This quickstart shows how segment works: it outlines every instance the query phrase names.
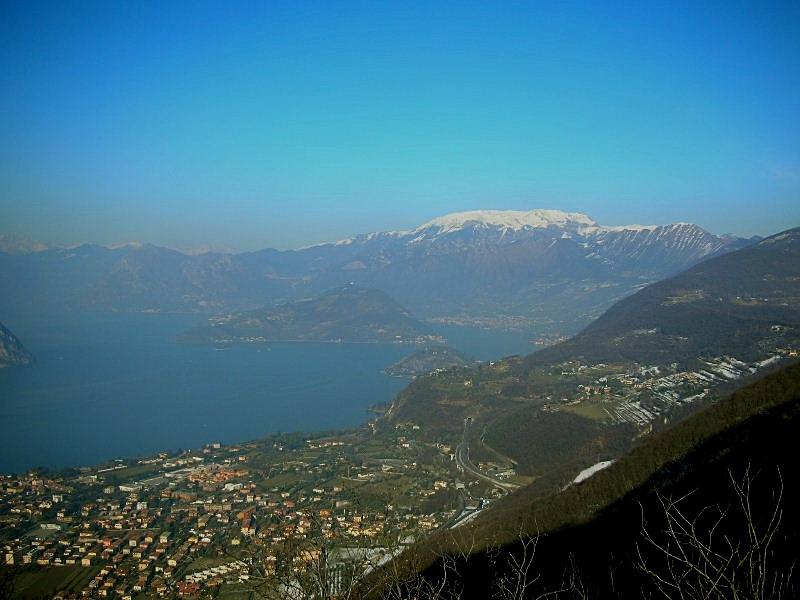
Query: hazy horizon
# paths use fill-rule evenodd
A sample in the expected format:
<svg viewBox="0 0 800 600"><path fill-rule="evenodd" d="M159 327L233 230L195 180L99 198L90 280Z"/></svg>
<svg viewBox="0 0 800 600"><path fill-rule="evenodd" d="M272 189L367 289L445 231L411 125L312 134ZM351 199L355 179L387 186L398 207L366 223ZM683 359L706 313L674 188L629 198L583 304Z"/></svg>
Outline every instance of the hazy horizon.
<svg viewBox="0 0 800 600"><path fill-rule="evenodd" d="M239 249L211 244L203 244L192 247L181 247L159 244L150 240L144 239L105 243L92 240L84 240L71 243L60 243L52 240L38 239L21 232L0 232L0 241L4 238L9 241L36 243L55 248L67 248L80 246L86 244L95 244L111 248L118 248L139 245L151 245L161 246L187 254L198 254L206 252L218 252L235 254L265 249L292 250L298 250L324 244L333 244L362 235L367 235L375 233L404 232L412 230L427 223L420 223L407 229L395 229L389 228L379 231L369 231L355 232L347 238L331 239L320 240L296 247L277 248L273 246L265 246ZM616 225L639 226L645 226L677 224L678 220L670 223L625 223ZM745 237L767 237L781 232L781 230L762 234L753 234ZM715 235L736 235L729 232L721 232L706 230ZM613 226L599 221L598 226ZM793 228L789 226L784 229Z"/></svg>
<svg viewBox="0 0 800 600"><path fill-rule="evenodd" d="M4 51L0 56L0 215L0 234L16 233L65 246L85 242L113 245L136 241L185 250L208 247L238 252L264 248L293 249L379 231L412 229L439 216L468 210L549 208L586 214L602 225L694 223L713 233L763 237L800 224L800 7L795 2L647 6L636 3L451 3L191 2L116 4L93 1L72 5L46 1L9 4L0 20Z"/></svg>

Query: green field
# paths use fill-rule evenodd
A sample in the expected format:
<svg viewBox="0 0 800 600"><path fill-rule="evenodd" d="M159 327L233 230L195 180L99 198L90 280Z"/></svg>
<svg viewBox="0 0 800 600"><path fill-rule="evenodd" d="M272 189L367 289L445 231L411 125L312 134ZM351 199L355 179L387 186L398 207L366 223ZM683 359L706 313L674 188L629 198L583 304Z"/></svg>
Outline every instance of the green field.
<svg viewBox="0 0 800 600"><path fill-rule="evenodd" d="M586 400L576 404L570 404L559 407L560 410L567 411L588 418L596 420L605 421L610 418L608 413L605 409L611 410L612 403L603 401L599 402L590 400ZM612 404L617 404L620 402L616 402Z"/></svg>
<svg viewBox="0 0 800 600"><path fill-rule="evenodd" d="M60 591L77 592L85 588L100 570L100 566L90 567L65 566L41 568L33 567L23 569L14 579L14 597L23 600L38 600L51 597Z"/></svg>

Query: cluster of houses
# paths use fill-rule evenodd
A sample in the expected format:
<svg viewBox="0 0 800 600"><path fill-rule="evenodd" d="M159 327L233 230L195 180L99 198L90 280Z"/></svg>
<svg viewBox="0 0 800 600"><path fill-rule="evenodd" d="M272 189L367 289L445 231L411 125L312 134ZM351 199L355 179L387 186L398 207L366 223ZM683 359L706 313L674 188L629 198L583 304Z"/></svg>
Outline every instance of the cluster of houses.
<svg viewBox="0 0 800 600"><path fill-rule="evenodd" d="M307 451L327 453L318 465L304 457L301 452L289 454L269 467L290 482L282 487L270 487L263 465L249 466L247 454L234 447L223 449L216 445L180 458L164 456L137 461L146 479L126 480L122 465L99 469L82 469L80 474L71 478L47 477L35 474L0 476L0 528L3 563L26 569L50 569L70 566L83 568L84 577L75 579L61 597L132 599L143 592L175 597L192 597L218 585L248 579L244 563L231 559L250 543L273 544L320 534L353 546L379 539L386 526L388 512L359 509L339 485L311 485L302 482L316 480L321 465L338 473L338 480L363 482L401 467L403 462L393 458L370 465L350 463L341 457L345 444L336 440L310 440ZM415 531L435 528L445 521L448 515L416 515L408 508L396 519L411 537ZM447 485L438 481L432 493ZM397 445L407 451L405 437Z"/></svg>
<svg viewBox="0 0 800 600"><path fill-rule="evenodd" d="M783 350L759 362L747 363L729 355L700 361L701 367L694 371L681 371L673 367L668 369L652 366L642 366L628 372L602 376L583 384L578 384L575 395L549 407L553 411L564 405L575 405L588 400L600 403L605 414L610 421L631 423L646 427L666 410L681 404L691 403L707 396L714 385L722 382L738 380L754 374L763 369L779 363L786 357L795 357L798 353L793 350ZM600 364L591 366L581 365L568 371L562 371L562 375L588 374L592 369L605 370L609 365Z"/></svg>

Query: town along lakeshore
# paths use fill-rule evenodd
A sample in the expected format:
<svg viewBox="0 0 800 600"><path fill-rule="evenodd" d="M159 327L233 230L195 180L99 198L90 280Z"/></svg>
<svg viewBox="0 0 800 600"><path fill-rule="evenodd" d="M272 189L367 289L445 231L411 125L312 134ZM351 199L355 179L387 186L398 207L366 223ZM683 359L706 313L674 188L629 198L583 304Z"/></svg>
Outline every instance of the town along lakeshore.
<svg viewBox="0 0 800 600"><path fill-rule="evenodd" d="M198 448L209 442L238 443L276 432L325 430L357 426L375 415L367 412L368 407L390 401L408 382L382 374L382 370L416 349L413 345L277 343L218 346L174 343L177 336L204 317L198 315L101 313L72 313L65 315L13 316L8 320L37 358L34 366L0 371L0 433L5 445L0 460L0 472L23 472L38 465L53 468L94 464L113 458L145 455L166 450ZM535 349L523 335L451 327L442 329L455 346L485 360Z"/></svg>

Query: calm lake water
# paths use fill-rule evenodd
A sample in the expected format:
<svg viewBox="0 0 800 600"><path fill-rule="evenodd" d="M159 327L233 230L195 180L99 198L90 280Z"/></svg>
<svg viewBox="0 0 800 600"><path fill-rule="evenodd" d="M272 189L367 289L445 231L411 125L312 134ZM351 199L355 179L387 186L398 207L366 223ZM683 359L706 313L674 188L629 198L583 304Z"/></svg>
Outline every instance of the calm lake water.
<svg viewBox="0 0 800 600"><path fill-rule="evenodd" d="M0 472L22 472L34 466L58 467L87 465L118 457L146 455L165 450L197 448L209 442L237 443L281 431L315 431L356 426L370 418L367 407L390 400L408 383L379 372L418 347L402 345L326 344L281 343L234 346L226 349L173 343L174 337L199 321L197 316L146 314L71 314L67 316L3 319L38 360L32 367L0 370ZM452 346L484 359L533 351L525 336L490 333L468 329L442 328Z"/></svg>

